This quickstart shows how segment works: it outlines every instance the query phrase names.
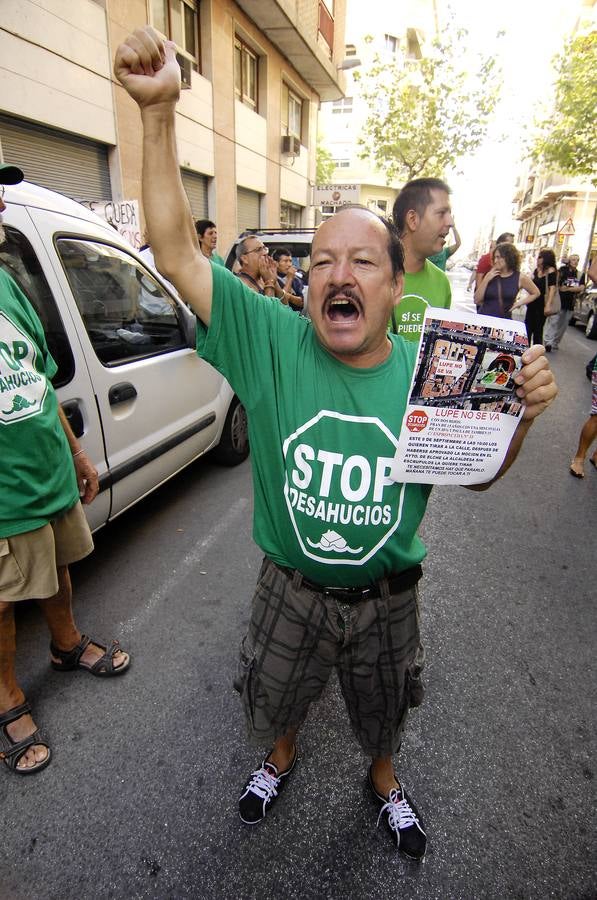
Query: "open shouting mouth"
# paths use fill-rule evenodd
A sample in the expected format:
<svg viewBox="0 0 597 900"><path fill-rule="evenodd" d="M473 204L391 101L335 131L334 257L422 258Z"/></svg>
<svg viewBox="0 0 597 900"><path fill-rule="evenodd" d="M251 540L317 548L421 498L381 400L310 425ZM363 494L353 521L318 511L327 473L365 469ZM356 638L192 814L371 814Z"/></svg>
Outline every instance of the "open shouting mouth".
<svg viewBox="0 0 597 900"><path fill-rule="evenodd" d="M360 317L362 309L360 299L354 292L349 289L331 291L326 299L324 307L324 314L332 324L346 324L357 322Z"/></svg>

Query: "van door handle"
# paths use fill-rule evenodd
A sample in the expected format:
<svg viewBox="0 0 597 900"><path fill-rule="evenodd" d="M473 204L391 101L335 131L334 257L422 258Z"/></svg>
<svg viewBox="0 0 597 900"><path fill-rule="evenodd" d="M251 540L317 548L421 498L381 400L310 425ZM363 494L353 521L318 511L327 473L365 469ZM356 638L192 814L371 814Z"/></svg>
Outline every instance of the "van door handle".
<svg viewBox="0 0 597 900"><path fill-rule="evenodd" d="M115 405L124 402L124 401L133 399L137 396L137 392L134 386L129 383L120 383L111 387L109 391L109 401L110 405Z"/></svg>
<svg viewBox="0 0 597 900"><path fill-rule="evenodd" d="M84 433L84 422L81 410L79 404L76 400L70 400L61 404L62 409L74 435L78 438L82 437Z"/></svg>

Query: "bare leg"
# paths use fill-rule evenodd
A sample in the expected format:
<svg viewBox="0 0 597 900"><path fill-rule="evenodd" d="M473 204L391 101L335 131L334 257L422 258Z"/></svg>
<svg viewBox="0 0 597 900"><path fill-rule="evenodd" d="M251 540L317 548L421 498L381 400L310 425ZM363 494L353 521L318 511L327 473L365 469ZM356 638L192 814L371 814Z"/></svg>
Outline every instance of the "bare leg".
<svg viewBox="0 0 597 900"><path fill-rule="evenodd" d="M570 464L570 469L579 476L584 476L584 462L590 447L597 436L597 415L591 415L584 424L580 434L578 446L575 455ZM597 449L592 458L594 462L597 461Z"/></svg>
<svg viewBox="0 0 597 900"><path fill-rule="evenodd" d="M394 768L393 758L390 754L389 756L372 758L371 775L374 785L377 791L381 796L388 797L391 790L395 788L400 788L400 784L396 780Z"/></svg>
<svg viewBox="0 0 597 900"><path fill-rule="evenodd" d="M273 762L279 772L285 772L289 767L294 756L296 740L298 729L294 728L289 730L286 734L276 740L267 761Z"/></svg>
<svg viewBox="0 0 597 900"><path fill-rule="evenodd" d="M57 568L59 587L58 592L51 598L36 600L46 619L51 635L53 643L61 650L67 651L73 649L80 641L82 636L75 623L72 608L72 587L68 567L64 566ZM81 657L81 662L88 666L92 666L104 653L97 645L90 643L85 650ZM114 664L116 668L126 663L129 655L119 650L114 656Z"/></svg>
<svg viewBox="0 0 597 900"><path fill-rule="evenodd" d="M16 633L14 615L14 603L0 601L0 713L4 713L25 702L25 697L16 680L15 668L16 646ZM31 716L27 714L6 726L6 731L11 740L15 743L29 736L35 732L36 726ZM49 752L46 746L35 744L30 747L21 758L17 764L17 768L30 768L43 761L47 758Z"/></svg>

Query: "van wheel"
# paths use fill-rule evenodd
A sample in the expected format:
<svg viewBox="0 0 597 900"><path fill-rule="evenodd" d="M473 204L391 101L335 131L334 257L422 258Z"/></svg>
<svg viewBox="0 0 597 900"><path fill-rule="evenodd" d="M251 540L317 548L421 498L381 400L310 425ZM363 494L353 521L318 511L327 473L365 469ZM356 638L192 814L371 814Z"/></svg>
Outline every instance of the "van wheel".
<svg viewBox="0 0 597 900"><path fill-rule="evenodd" d="M230 405L226 418L220 441L214 452L214 457L221 465L234 466L245 460L249 454L248 428L246 412L238 398L234 396Z"/></svg>
<svg viewBox="0 0 597 900"><path fill-rule="evenodd" d="M591 312L588 317L585 329L585 333L588 338L592 340L597 340L597 317L594 312Z"/></svg>

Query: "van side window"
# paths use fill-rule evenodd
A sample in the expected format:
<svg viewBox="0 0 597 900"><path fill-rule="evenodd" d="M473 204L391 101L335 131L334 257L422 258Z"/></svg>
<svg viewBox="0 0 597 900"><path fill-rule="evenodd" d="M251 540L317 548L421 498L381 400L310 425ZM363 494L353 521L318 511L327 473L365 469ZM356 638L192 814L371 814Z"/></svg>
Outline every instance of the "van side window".
<svg viewBox="0 0 597 900"><path fill-rule="evenodd" d="M71 289L93 348L99 360L106 366L114 366L142 358L186 347L186 341L176 302L164 291L153 276L139 263L125 252L108 244L88 240L61 238L55 242Z"/></svg>
<svg viewBox="0 0 597 900"><path fill-rule="evenodd" d="M10 275L30 301L39 317L43 327L50 352L59 368L52 381L55 387L60 387L71 381L74 375L75 365L70 345L52 294L38 259L26 236L12 226L4 224L0 229L0 266Z"/></svg>

